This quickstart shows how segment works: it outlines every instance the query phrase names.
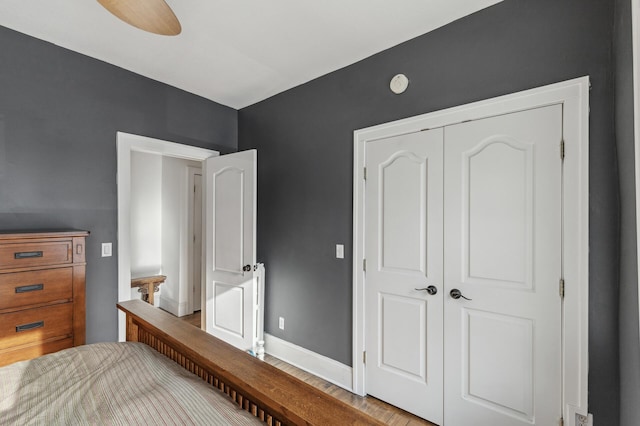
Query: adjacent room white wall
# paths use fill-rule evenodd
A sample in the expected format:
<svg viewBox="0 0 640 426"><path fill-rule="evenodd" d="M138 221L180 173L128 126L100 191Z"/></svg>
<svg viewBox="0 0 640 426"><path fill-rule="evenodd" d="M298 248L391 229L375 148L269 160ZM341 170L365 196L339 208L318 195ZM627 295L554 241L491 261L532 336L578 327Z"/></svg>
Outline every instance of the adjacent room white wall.
<svg viewBox="0 0 640 426"><path fill-rule="evenodd" d="M131 201L130 205L131 225L131 277L140 277L160 274L162 270L161 243L161 234L162 162L162 156L156 154L133 151L131 155ZM134 288L131 293L132 298L140 298L141 294Z"/></svg>
<svg viewBox="0 0 640 426"><path fill-rule="evenodd" d="M188 314L188 293L189 289L188 270L188 246L191 240L188 231L189 200L188 195L188 166L201 167L199 162L164 156L162 160L162 200L161 204L162 228L161 254L162 264L162 273L167 277L165 282L162 286L160 301L160 307L179 317Z"/></svg>

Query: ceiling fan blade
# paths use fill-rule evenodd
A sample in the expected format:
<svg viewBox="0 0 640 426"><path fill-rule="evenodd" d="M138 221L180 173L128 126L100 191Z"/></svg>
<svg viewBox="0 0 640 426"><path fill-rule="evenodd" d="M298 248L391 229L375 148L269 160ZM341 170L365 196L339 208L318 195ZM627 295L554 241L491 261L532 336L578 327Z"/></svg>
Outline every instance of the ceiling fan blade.
<svg viewBox="0 0 640 426"><path fill-rule="evenodd" d="M163 0L97 0L104 8L123 21L142 30L161 35L177 35L181 33L181 25L177 18L167 3Z"/></svg>

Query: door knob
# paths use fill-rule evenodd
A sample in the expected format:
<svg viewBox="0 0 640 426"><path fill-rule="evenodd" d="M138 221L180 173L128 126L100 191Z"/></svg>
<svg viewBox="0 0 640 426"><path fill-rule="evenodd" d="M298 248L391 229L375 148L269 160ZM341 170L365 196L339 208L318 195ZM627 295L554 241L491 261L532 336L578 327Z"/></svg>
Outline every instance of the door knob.
<svg viewBox="0 0 640 426"><path fill-rule="evenodd" d="M251 267L250 265L246 265L243 267L243 271L246 272L247 272L251 271Z"/></svg>
<svg viewBox="0 0 640 426"><path fill-rule="evenodd" d="M453 289L450 291L450 295L453 299L457 299L462 298L468 300L473 300L464 296L459 289Z"/></svg>
<svg viewBox="0 0 640 426"><path fill-rule="evenodd" d="M420 291L425 291L430 295L434 295L437 293L437 289L435 286L431 285L425 288L415 288L415 290Z"/></svg>

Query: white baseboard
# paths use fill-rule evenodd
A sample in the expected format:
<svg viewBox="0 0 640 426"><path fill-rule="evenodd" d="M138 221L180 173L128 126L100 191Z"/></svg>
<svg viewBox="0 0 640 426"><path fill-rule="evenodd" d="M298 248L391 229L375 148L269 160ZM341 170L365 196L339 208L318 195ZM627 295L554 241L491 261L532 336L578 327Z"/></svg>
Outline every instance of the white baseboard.
<svg viewBox="0 0 640 426"><path fill-rule="evenodd" d="M269 334L265 333L265 352L292 365L341 387L351 392L353 388L352 381L352 368L339 362L286 341Z"/></svg>
<svg viewBox="0 0 640 426"><path fill-rule="evenodd" d="M184 316L188 314L188 309L187 311L188 306L187 302L178 303L178 302L168 297L162 297L160 294L159 299L159 304L155 305L166 311L178 317Z"/></svg>

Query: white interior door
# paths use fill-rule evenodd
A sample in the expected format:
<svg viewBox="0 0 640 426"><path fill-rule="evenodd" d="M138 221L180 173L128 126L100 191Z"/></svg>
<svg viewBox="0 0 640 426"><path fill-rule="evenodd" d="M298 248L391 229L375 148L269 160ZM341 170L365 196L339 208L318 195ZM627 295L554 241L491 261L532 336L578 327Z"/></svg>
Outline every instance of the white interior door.
<svg viewBox="0 0 640 426"><path fill-rule="evenodd" d="M366 234L365 250L366 266L366 387L367 393L437 423L442 421L443 402L442 398L443 380L442 364L443 300L443 129L436 129L368 143L366 150L366 168L367 174L365 194Z"/></svg>
<svg viewBox="0 0 640 426"><path fill-rule="evenodd" d="M561 172L562 106L555 105L445 127L445 296L445 364L445 424L452 426L473 424L498 426L532 425L557 425L561 416L561 299L558 282L562 276ZM457 289L468 299L454 299L449 293Z"/></svg>
<svg viewBox="0 0 640 426"><path fill-rule="evenodd" d="M256 150L251 150L207 159L205 163L205 180L203 186L205 197L205 236L204 255L206 291L205 316L206 322L205 331L243 350L253 348L256 322L255 316L254 267L256 263L255 245L256 225L256 176L257 154Z"/></svg>

